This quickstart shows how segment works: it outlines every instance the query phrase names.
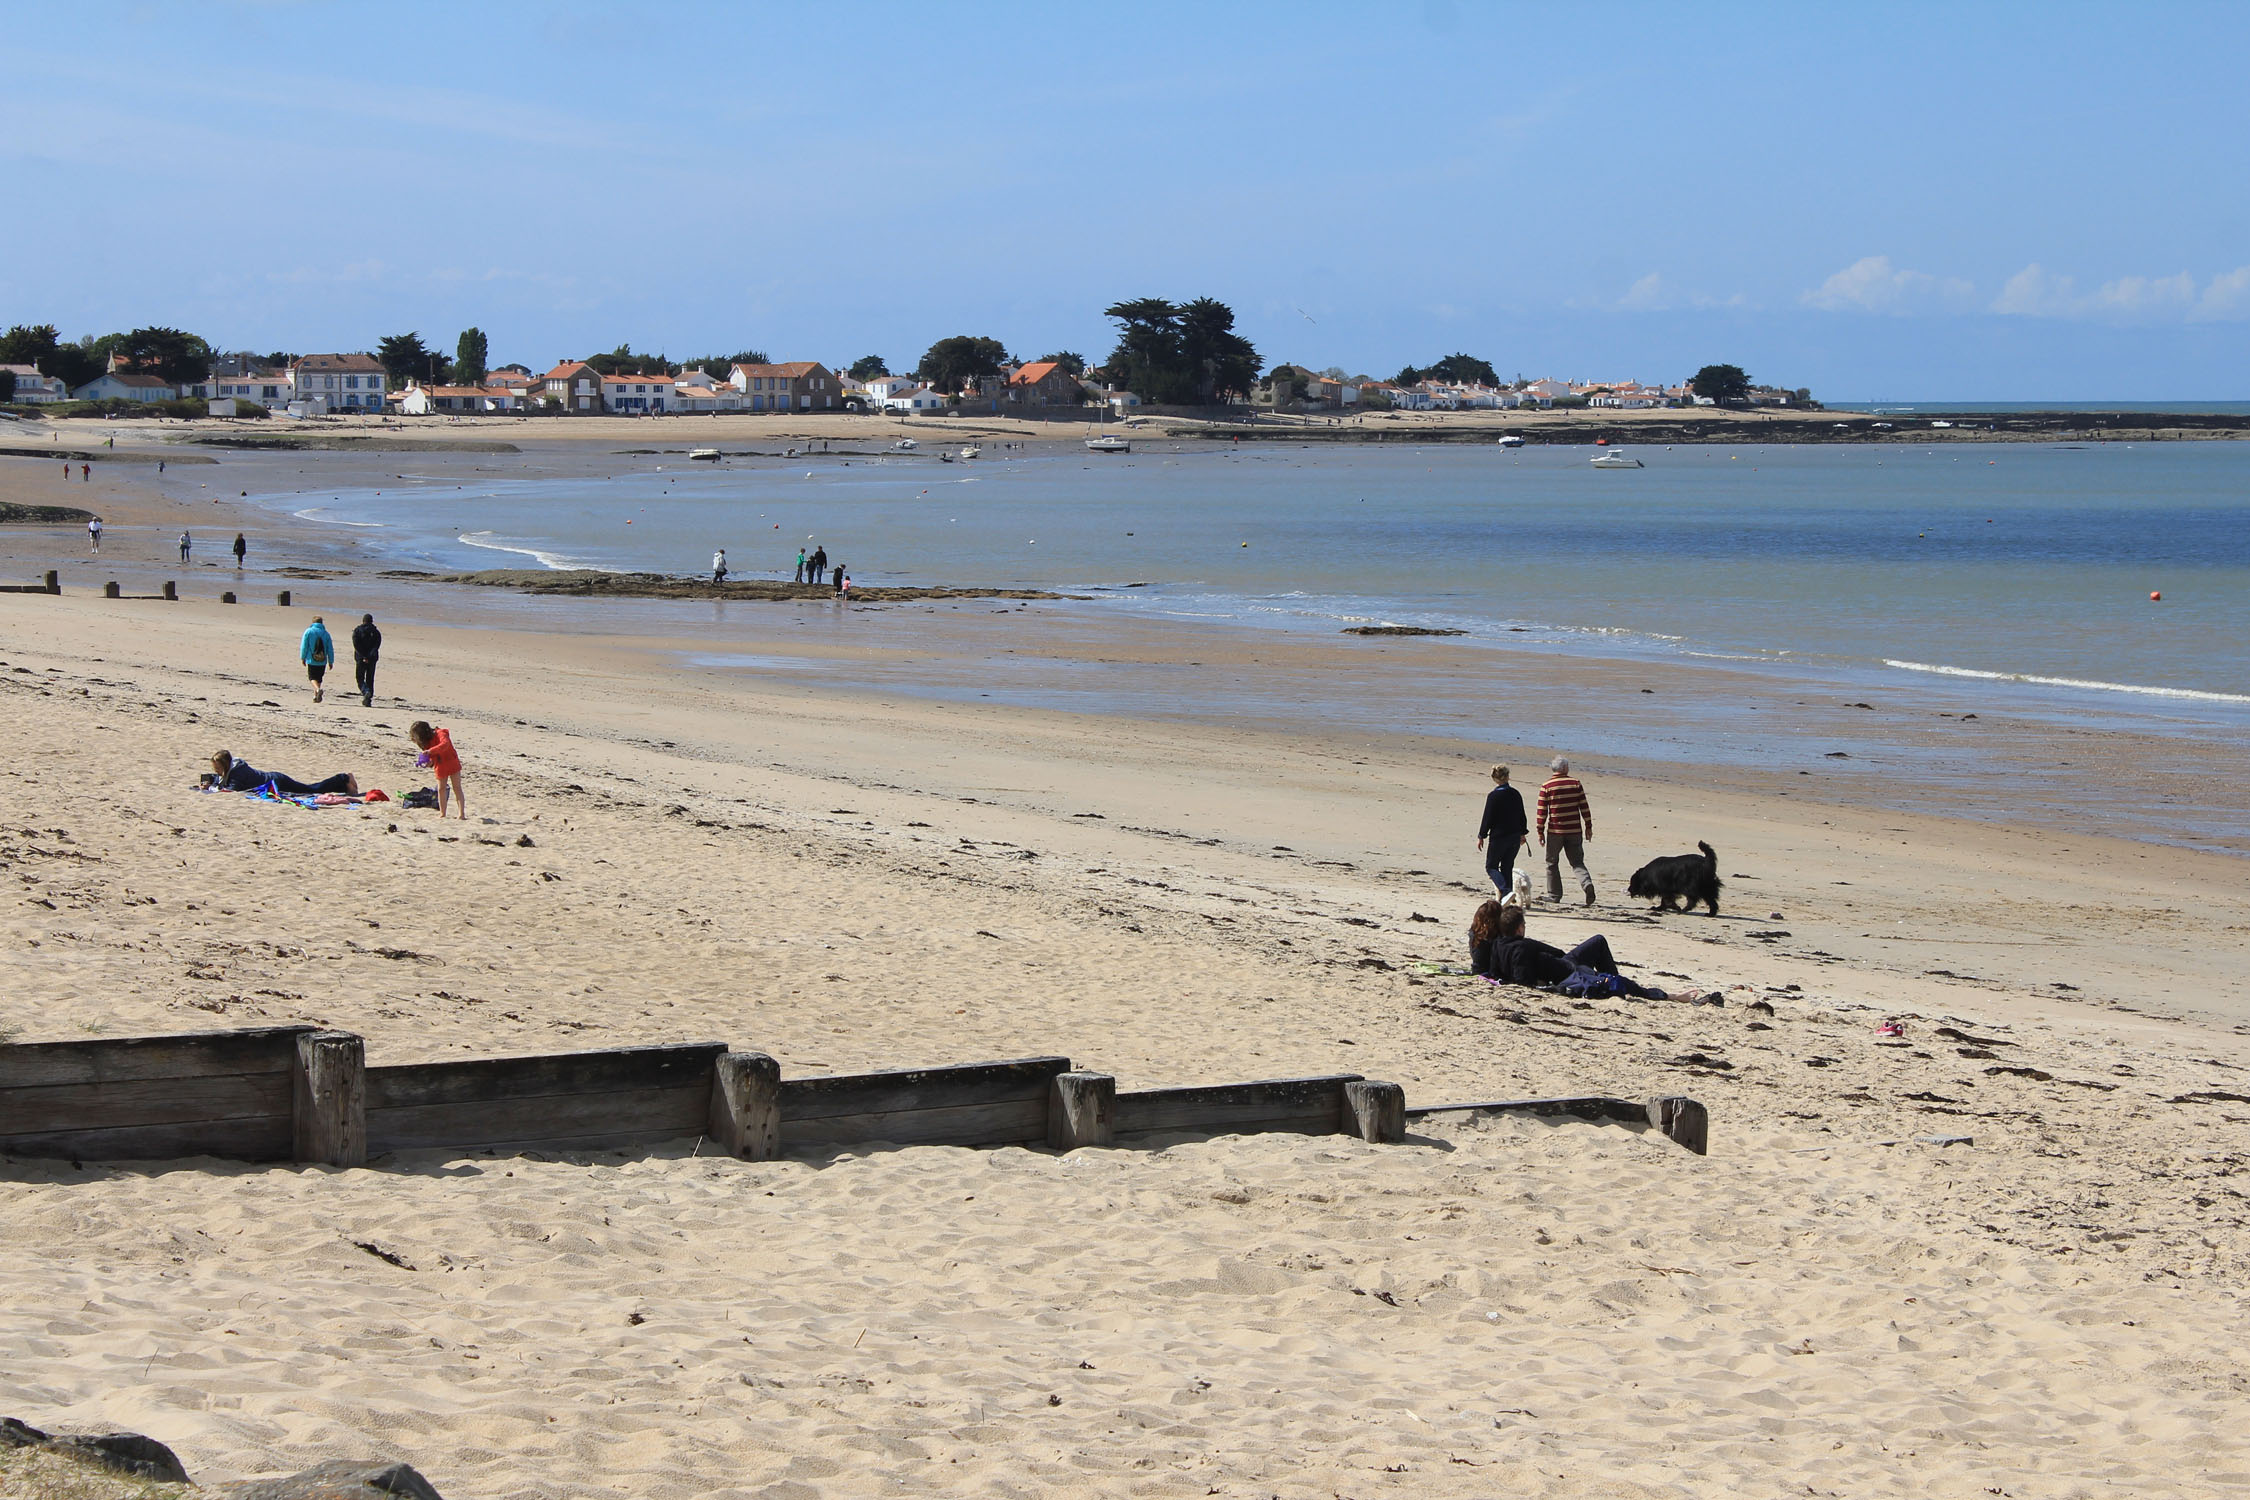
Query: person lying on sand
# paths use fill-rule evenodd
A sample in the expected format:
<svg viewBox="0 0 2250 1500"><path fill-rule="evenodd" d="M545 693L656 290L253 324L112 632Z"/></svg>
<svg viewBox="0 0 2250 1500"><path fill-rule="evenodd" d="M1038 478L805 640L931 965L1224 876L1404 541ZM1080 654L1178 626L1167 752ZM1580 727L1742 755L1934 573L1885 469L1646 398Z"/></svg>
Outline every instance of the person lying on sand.
<svg viewBox="0 0 2250 1500"><path fill-rule="evenodd" d="M259 770L236 758L227 750L221 749L211 757L214 775L210 789L245 792L257 791L270 784L284 795L358 794L357 778L349 773L339 773L315 783L305 783L287 775Z"/></svg>
<svg viewBox="0 0 2250 1500"><path fill-rule="evenodd" d="M1481 904L1472 918L1470 941L1472 971L1490 981L1561 990L1567 994L1589 996L1621 995L1652 1000L1674 999L1667 991L1639 984L1619 974L1606 938L1596 933L1567 952L1525 936L1526 919L1523 909L1489 900ZM1722 998L1715 993L1682 998L1697 1004L1722 1003Z"/></svg>

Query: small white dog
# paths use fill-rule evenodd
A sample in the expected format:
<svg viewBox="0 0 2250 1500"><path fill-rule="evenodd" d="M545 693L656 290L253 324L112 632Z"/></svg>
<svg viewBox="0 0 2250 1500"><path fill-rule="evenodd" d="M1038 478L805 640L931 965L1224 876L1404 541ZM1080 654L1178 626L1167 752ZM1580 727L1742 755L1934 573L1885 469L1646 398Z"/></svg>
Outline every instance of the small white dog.
<svg viewBox="0 0 2250 1500"><path fill-rule="evenodd" d="M1530 878L1527 872L1521 868L1516 868L1513 872L1512 889L1500 898L1500 904L1504 907L1511 905L1527 910L1530 904L1532 889Z"/></svg>

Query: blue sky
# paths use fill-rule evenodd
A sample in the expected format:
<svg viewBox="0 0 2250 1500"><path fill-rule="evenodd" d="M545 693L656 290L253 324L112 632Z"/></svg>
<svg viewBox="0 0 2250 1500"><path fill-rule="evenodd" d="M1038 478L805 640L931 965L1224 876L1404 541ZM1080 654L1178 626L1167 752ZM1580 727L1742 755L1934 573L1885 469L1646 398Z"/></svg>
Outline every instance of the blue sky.
<svg viewBox="0 0 2250 1500"><path fill-rule="evenodd" d="M1429 0L1343 5L582 7L521 5L15 7L0 34L8 97L0 173L12 224L0 266L0 322L57 322L67 337L161 322L234 348L356 349L408 328L446 349L468 324L487 330L494 359L545 365L623 342L680 357L757 346L780 358L913 360L938 336L989 333L1023 356L1110 348L1102 307L1128 296L1221 297L1265 357L1381 374L1463 349L1525 376L1672 379L1713 360L1836 398L2235 399L2250 397L2250 175L2241 162L2250 5L1504 6Z"/></svg>

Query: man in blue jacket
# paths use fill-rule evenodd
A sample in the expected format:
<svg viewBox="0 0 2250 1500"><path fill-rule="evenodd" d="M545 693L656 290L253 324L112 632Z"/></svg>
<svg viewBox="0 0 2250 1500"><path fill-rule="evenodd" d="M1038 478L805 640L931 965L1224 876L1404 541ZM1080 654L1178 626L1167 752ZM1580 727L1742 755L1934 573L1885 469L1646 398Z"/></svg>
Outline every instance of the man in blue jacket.
<svg viewBox="0 0 2250 1500"><path fill-rule="evenodd" d="M324 676L335 660L335 646L322 618L317 615L301 637L300 654L308 676L315 686L315 703L324 700Z"/></svg>

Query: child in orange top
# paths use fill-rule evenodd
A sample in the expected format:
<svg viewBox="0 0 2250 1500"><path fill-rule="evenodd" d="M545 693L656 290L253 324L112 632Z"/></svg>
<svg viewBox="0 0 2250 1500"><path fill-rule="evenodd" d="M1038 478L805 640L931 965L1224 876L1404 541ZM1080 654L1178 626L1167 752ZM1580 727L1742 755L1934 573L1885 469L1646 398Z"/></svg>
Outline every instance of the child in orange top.
<svg viewBox="0 0 2250 1500"><path fill-rule="evenodd" d="M408 733L421 752L416 764L429 767L437 779L438 805L441 821L445 816L449 793L461 820L466 821L465 795L461 780L461 760L446 729L434 727L426 721L414 721Z"/></svg>

